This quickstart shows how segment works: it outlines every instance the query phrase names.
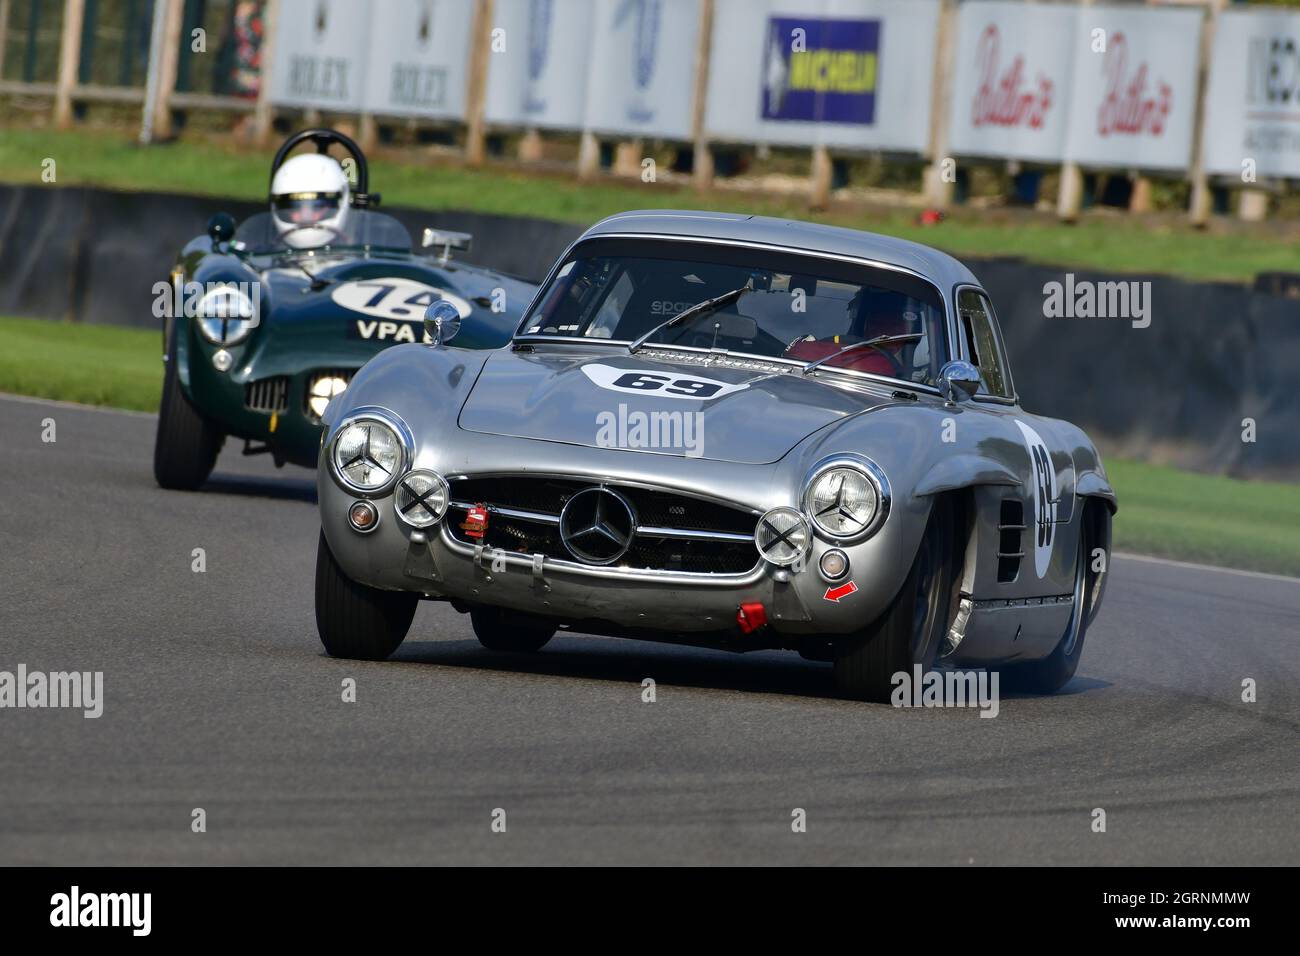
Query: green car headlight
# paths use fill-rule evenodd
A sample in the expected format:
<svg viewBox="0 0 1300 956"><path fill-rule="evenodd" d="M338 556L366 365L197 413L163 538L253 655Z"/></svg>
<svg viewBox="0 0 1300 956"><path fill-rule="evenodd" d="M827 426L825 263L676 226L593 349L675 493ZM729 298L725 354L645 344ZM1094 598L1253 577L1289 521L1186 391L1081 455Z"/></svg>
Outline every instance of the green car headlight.
<svg viewBox="0 0 1300 956"><path fill-rule="evenodd" d="M211 288L202 295L195 306L195 321L200 334L210 343L222 346L235 345L247 338L257 323L257 309L250 296L235 285Z"/></svg>

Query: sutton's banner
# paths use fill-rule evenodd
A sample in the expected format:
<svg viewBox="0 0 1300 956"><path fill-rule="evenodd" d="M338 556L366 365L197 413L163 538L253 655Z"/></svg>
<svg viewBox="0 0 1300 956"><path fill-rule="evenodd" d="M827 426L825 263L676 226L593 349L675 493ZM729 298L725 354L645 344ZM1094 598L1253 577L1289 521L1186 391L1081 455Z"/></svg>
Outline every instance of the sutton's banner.
<svg viewBox="0 0 1300 956"><path fill-rule="evenodd" d="M365 70L367 47L373 16L371 0L281 0L270 81L270 100L277 105L355 112L362 108L366 81Z"/></svg>
<svg viewBox="0 0 1300 956"><path fill-rule="evenodd" d="M964 3L960 9L950 109L950 149L954 154L1024 159L1050 162L1062 160L1066 152L1068 91L1076 45L1075 7L1028 5L1018 2Z"/></svg>
<svg viewBox="0 0 1300 956"><path fill-rule="evenodd" d="M580 129L585 119L588 58L591 44L593 0L496 0L494 26L502 31L505 49L490 56L486 114L487 122L509 126L527 126L555 129Z"/></svg>
<svg viewBox="0 0 1300 956"><path fill-rule="evenodd" d="M1139 9L1104 7L1080 7L1075 28L1074 65L1069 104L1066 158L1087 166L1132 168L1143 170L1182 170L1190 165L1195 113L1197 59L1202 13L1196 9Z"/></svg>
<svg viewBox="0 0 1300 956"><path fill-rule="evenodd" d="M1206 171L1254 181L1246 176L1300 177L1300 13L1245 10L1222 13L1216 28L1207 94L1203 137Z"/></svg>
<svg viewBox="0 0 1300 956"><path fill-rule="evenodd" d="M801 4L790 0L716 0L705 124L710 139L792 145L820 144L847 149L879 149L922 153L928 145L935 43L939 12L938 0L826 0Z"/></svg>

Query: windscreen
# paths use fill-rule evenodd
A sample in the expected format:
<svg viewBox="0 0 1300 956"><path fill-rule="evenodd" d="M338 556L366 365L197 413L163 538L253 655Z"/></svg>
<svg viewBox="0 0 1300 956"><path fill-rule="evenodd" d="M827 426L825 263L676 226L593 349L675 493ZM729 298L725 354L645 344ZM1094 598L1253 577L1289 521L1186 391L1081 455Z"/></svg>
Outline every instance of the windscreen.
<svg viewBox="0 0 1300 956"><path fill-rule="evenodd" d="M827 359L823 367L865 372L922 384L934 384L945 358L944 314L940 294L931 284L908 273L821 257L706 243L613 239L583 242L562 265L521 328L523 337L538 335L631 342L648 335L646 346L714 349L807 363ZM669 322L695 305L732 292L725 304L674 324ZM878 344L839 351L867 340L879 340Z"/></svg>
<svg viewBox="0 0 1300 956"><path fill-rule="evenodd" d="M391 216L365 209L349 209L337 233L328 234L320 244L310 248L322 250L350 250L367 248L409 252L411 248L410 234L403 225ZM305 218L300 222L290 222L268 212L255 214L240 224L234 237L234 250L255 255L283 252L302 252L306 247L292 244L287 237L294 226L309 227L319 219L309 217L305 208L301 211Z"/></svg>

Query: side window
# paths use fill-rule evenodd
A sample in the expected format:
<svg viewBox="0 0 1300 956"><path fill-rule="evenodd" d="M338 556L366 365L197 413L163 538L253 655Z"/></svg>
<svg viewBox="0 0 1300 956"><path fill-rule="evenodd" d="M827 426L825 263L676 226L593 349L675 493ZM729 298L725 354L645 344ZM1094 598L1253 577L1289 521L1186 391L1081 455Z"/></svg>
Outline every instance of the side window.
<svg viewBox="0 0 1300 956"><path fill-rule="evenodd" d="M968 350L983 379L981 393L1003 398L1012 398L1006 370L1006 364L1001 345L991 319L991 308L986 297L980 293L970 289L961 291L958 300L958 309Z"/></svg>

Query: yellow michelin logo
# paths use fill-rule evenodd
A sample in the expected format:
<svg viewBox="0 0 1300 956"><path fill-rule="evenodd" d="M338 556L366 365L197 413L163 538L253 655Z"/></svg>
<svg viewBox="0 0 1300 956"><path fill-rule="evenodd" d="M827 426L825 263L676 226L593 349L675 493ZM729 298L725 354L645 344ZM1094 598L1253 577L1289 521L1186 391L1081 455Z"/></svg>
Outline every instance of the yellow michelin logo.
<svg viewBox="0 0 1300 956"><path fill-rule="evenodd" d="M875 92L878 55L874 52L822 49L791 53L789 90L805 90L821 93L847 93L858 94Z"/></svg>

